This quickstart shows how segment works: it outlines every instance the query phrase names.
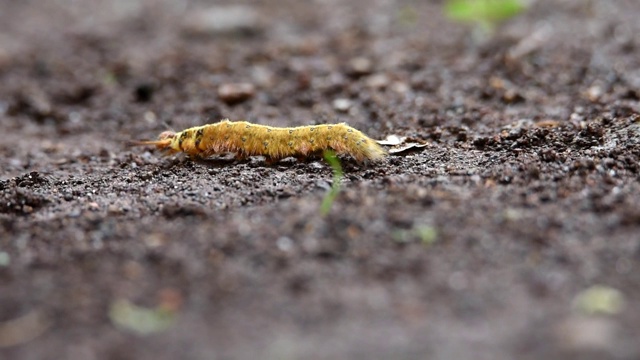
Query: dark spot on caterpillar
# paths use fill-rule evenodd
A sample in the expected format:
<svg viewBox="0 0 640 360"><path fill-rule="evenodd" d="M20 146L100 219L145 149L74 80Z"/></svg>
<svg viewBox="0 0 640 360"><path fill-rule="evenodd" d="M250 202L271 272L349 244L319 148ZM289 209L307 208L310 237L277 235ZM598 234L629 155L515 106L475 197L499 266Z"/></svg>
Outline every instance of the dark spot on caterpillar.
<svg viewBox="0 0 640 360"><path fill-rule="evenodd" d="M265 148L265 150L268 146L269 142L268 141L264 141L263 144Z"/></svg>
<svg viewBox="0 0 640 360"><path fill-rule="evenodd" d="M332 137L331 136L327 136L326 139L328 141L332 139Z"/></svg>
<svg viewBox="0 0 640 360"><path fill-rule="evenodd" d="M329 126L327 127L329 131L330 130L334 127L332 126Z"/></svg>
<svg viewBox="0 0 640 360"><path fill-rule="evenodd" d="M230 128L232 126L231 123L227 123L227 128Z"/></svg>
<svg viewBox="0 0 640 360"><path fill-rule="evenodd" d="M292 129L291 129L289 130L289 134L291 134L295 131Z"/></svg>
<svg viewBox="0 0 640 360"><path fill-rule="evenodd" d="M310 132L312 132L317 128L314 127L312 127L308 130L310 130Z"/></svg>
<svg viewBox="0 0 640 360"><path fill-rule="evenodd" d="M310 139L309 141L312 145L314 143L315 139Z"/></svg>
<svg viewBox="0 0 640 360"><path fill-rule="evenodd" d="M348 132L353 132L353 129L347 129Z"/></svg>
<svg viewBox="0 0 640 360"><path fill-rule="evenodd" d="M183 131L185 132L182 132L179 138L179 142L178 142L180 147L182 147L182 145L184 140L187 136L187 131Z"/></svg>
<svg viewBox="0 0 640 360"><path fill-rule="evenodd" d="M195 147L198 148L201 142L203 136L203 132L204 132L202 128L201 128L197 130L195 136Z"/></svg>
<svg viewBox="0 0 640 360"><path fill-rule="evenodd" d="M273 130L271 128L267 128L267 132L271 132Z"/></svg>
<svg viewBox="0 0 640 360"><path fill-rule="evenodd" d="M230 137L230 135L225 135L224 138L226 140L228 140Z"/></svg>
<svg viewBox="0 0 640 360"><path fill-rule="evenodd" d="M290 148L293 148L294 146L294 144L291 140L288 144Z"/></svg>
<svg viewBox="0 0 640 360"><path fill-rule="evenodd" d="M251 127L251 125L246 125L246 129L250 129Z"/></svg>
<svg viewBox="0 0 640 360"><path fill-rule="evenodd" d="M246 142L247 138L243 136L242 139L241 137L242 142Z"/></svg>

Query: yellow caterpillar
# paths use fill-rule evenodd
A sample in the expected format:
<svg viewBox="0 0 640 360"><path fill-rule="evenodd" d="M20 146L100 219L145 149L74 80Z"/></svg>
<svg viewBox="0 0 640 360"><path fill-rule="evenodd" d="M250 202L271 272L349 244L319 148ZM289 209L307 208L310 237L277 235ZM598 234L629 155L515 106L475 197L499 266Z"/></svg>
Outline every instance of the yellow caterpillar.
<svg viewBox="0 0 640 360"><path fill-rule="evenodd" d="M204 158L217 154L234 153L238 159L243 159L249 156L264 156L267 162L272 163L287 157L295 157L299 159L321 155L326 150L332 150L339 154L349 155L359 162L370 161L380 161L386 157L387 152L374 141L359 131L343 123L281 128L254 124L244 121L234 122L227 120L216 123L190 128L177 133L172 131L166 131L160 134L158 140L152 141L134 141L132 145L154 145L159 149L171 154L182 152L192 156Z"/></svg>

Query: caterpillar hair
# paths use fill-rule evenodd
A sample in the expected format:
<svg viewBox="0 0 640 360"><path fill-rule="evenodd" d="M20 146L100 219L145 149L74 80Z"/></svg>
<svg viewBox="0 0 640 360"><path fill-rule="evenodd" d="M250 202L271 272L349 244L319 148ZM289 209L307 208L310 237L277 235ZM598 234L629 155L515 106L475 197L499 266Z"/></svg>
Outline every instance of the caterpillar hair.
<svg viewBox="0 0 640 360"><path fill-rule="evenodd" d="M367 161L377 162L387 157L387 152L374 141L361 132L343 123L293 127L276 127L254 124L244 121L231 122L227 119L217 123L194 127L178 132L166 131L161 133L156 141L132 141L131 145L151 145L170 154L182 152L194 157L206 158L216 154L235 153L237 158L241 159L251 156L264 156L268 162L275 162L284 158L293 157L300 159L321 155L326 150L332 150L341 155L349 155L360 163Z"/></svg>

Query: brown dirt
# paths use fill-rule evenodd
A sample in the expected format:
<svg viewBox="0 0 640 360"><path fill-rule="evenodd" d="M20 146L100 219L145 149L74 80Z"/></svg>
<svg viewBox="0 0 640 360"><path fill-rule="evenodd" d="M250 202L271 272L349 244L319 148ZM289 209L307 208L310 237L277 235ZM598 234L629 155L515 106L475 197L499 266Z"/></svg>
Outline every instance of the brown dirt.
<svg viewBox="0 0 640 360"><path fill-rule="evenodd" d="M0 347L2 359L490 359L589 358L634 359L640 357L640 279L637 275L640 257L640 41L640 3L635 0L540 0L482 44L471 40L469 28L443 19L440 1L308 1L247 2L259 15L234 29L206 34L194 14L209 4L195 1L3 1L0 5L0 249L8 263L0 267L0 344L11 336L23 344ZM178 130L224 118L282 126L344 121L378 139L393 133L428 140L425 150L391 157L380 166L362 166L343 158L346 176L329 216L320 216L320 204L332 181L331 169L322 161L267 163L258 158L246 162L167 159L149 149L124 147L126 139L155 137L167 125ZM110 306L120 298L148 308L169 302L180 308L170 329L144 337L114 326L109 317ZM598 283L621 291L627 306L615 315L584 315L571 304L578 293ZM216 95L220 85L229 83L253 83L256 92L226 103ZM352 107L338 112L332 102L349 98ZM434 243L424 244L424 230L437 232Z"/></svg>

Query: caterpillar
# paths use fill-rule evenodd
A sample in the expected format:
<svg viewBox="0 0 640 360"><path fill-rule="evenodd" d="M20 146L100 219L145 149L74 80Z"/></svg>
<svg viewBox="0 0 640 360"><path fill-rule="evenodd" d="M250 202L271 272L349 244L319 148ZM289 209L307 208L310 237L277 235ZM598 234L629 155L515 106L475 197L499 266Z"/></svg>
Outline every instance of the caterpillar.
<svg viewBox="0 0 640 360"><path fill-rule="evenodd" d="M366 135L344 123L316 125L295 127L276 127L254 124L244 121L230 121L226 119L217 123L189 128L180 132L166 131L159 135L158 140L148 141L144 140L132 141L131 145L152 145L165 152L169 155L181 152L193 157L206 158L216 154L235 153L237 159L244 159L250 156L264 156L268 163L273 163L288 157L295 157L300 160L313 156L319 156L326 150L333 150L339 155L348 155L352 157L359 163L367 161L377 162L387 157L387 151Z"/></svg>

